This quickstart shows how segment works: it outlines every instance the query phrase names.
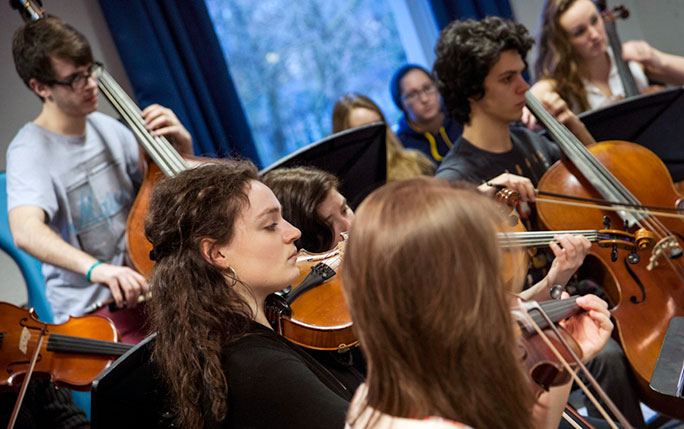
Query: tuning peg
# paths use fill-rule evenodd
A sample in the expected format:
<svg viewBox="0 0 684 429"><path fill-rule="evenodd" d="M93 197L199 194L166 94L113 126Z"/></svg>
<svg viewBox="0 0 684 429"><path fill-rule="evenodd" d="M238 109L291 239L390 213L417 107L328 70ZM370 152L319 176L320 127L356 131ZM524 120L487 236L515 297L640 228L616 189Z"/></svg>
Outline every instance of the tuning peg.
<svg viewBox="0 0 684 429"><path fill-rule="evenodd" d="M613 245L612 247L611 254L611 261L613 262L617 261L618 257L618 254L617 245Z"/></svg>
<svg viewBox="0 0 684 429"><path fill-rule="evenodd" d="M603 221L604 229L610 229L611 221L610 217L606 215L603 217Z"/></svg>
<svg viewBox="0 0 684 429"><path fill-rule="evenodd" d="M636 252L636 248L633 248L630 254L626 257L627 262L633 265L638 264L640 261L640 257L638 253Z"/></svg>

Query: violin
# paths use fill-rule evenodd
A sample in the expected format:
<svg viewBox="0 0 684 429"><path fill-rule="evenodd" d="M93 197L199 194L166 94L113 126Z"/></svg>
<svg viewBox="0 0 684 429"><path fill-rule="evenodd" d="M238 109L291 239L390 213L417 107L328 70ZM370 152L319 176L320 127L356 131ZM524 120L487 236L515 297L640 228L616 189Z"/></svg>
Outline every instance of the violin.
<svg viewBox="0 0 684 429"><path fill-rule="evenodd" d="M556 323L583 311L576 303L578 296L566 299L537 302L518 299L512 310L513 318L517 325L519 337L519 345L522 361L530 380L532 389L537 397L554 386L566 384L573 378L601 413L611 427L617 428L613 420L583 382L576 376L576 369L581 370L592 387L618 421L626 428L631 427L612 401L600 387L581 361L583 353L576 341ZM590 429L594 428L569 405L566 405L563 417L570 422L573 427L579 427L577 421Z"/></svg>
<svg viewBox="0 0 684 429"><path fill-rule="evenodd" d="M681 257L684 244L684 224L680 218L660 217L646 209L637 212L629 211L627 207L650 206L679 208L678 204L682 197L675 189L670 176L661 160L645 147L633 143L613 141L599 143L586 147L566 128L544 109L541 103L528 92L526 96L527 105L560 146L565 158L551 167L539 181L538 189L545 193L562 194L589 199L601 199L613 202L613 211L591 208L562 206L553 202L561 201L558 197L538 199L536 205L540 221L549 229L585 228L606 215L617 225L625 224L630 231L645 227L654 233L656 242L645 260L627 257L620 258L618 263L608 264L612 259L611 250L593 246L581 270L590 271L593 278L602 285L607 295L621 344L639 385L641 400L652 409L677 418L684 418L684 399L671 397L657 393L648 386L670 319L675 316L684 316L684 262ZM620 202L629 204L621 207Z"/></svg>
<svg viewBox="0 0 684 429"><path fill-rule="evenodd" d="M267 316L274 330L294 343L307 348L318 350L338 351L342 352L358 344L359 340L352 330L352 321L341 288L341 274L343 254L345 241L341 241L332 251L320 253L311 253L303 249L298 252L297 263L300 273L295 287L289 287L267 297L265 307Z"/></svg>
<svg viewBox="0 0 684 429"><path fill-rule="evenodd" d="M571 377L558 360L548 349L531 324L534 323L546 333L557 348L562 352L563 358L567 361L572 361L572 357L556 335L549 327L546 321L539 313L530 311L536 303L522 301L518 304L525 307L533 320L529 321L523 316L521 307L515 306L512 312L520 334L519 341L523 364L526 369L529 378L533 383L533 387L537 397L544 391L548 391L550 387L564 384L570 381ZM561 300L555 300L539 303L539 307L548 315L552 322L556 323L581 311L581 309L575 304L577 297ZM563 337L571 346L574 352L581 358L582 352L575 340L564 331L560 330Z"/></svg>
<svg viewBox="0 0 684 429"><path fill-rule="evenodd" d="M40 342L41 346L37 353L37 357L33 371L36 377L47 378L56 384L73 390L88 391L94 379L117 358L129 350L134 345L117 342L120 336L110 319L95 315L71 318L63 324L48 324L39 321L33 309L27 310L8 303L0 302L0 389L17 388L25 378L32 355L36 350L36 345ZM41 335L43 328L45 332Z"/></svg>
<svg viewBox="0 0 684 429"><path fill-rule="evenodd" d="M642 228L633 233L610 228L610 217L603 217L604 229L594 230L527 231L516 214L506 214L508 222L504 227L507 231L498 233L497 238L501 247L506 251L503 255L504 278L509 284L520 266L526 271L528 264L528 256L533 257L537 248L548 247L554 240L554 236L566 234L583 236L600 247L611 249L611 262L617 261L619 249L630 251L629 257L631 261L641 259L637 252L652 249L656 243L654 233ZM496 193L496 201L504 204L509 209L514 208L521 201L518 193L507 188L503 188ZM521 248L528 252L520 252Z"/></svg>

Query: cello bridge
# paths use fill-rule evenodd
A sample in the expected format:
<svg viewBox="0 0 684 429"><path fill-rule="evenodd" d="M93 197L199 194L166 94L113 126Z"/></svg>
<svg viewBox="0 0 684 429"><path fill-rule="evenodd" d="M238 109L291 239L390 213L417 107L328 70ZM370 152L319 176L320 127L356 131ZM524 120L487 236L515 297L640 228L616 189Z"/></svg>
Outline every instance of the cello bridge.
<svg viewBox="0 0 684 429"><path fill-rule="evenodd" d="M647 270L651 271L660 264L659 260L661 257L665 257L673 251L677 250L681 251L681 247L673 235L668 235L657 242L653 248L651 255L649 259L649 263L647 266Z"/></svg>

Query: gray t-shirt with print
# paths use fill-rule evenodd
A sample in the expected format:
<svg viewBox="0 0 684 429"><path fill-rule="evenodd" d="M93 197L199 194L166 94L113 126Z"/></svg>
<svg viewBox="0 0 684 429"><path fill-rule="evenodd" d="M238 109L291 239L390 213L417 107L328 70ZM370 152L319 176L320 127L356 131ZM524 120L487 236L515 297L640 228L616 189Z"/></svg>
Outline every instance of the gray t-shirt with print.
<svg viewBox="0 0 684 429"><path fill-rule="evenodd" d="M45 211L49 227L67 242L100 260L116 265L123 265L125 260L125 231L128 214L135 196L135 184L141 180L138 164L138 146L133 134L124 126L112 118L100 113L92 113L87 118L86 133L82 136L67 136L50 132L32 123L26 124L13 139L7 151L7 176L8 210L24 205L38 206ZM46 280L47 295L52 307L56 323L62 323L71 315L80 316L94 303L112 297L107 286L87 282L84 275L43 263L42 270Z"/></svg>

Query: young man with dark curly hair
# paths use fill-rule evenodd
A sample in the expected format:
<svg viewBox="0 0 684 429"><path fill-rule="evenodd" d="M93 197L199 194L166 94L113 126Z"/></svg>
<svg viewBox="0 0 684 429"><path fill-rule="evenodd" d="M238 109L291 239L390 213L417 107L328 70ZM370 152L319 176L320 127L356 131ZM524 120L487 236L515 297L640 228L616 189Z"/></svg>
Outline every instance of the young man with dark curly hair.
<svg viewBox="0 0 684 429"><path fill-rule="evenodd" d="M464 125L463 135L449 152L438 169L436 176L453 181L466 181L478 184L483 192L489 187L486 183L509 186L520 192L523 200L534 201L534 188L544 173L561 155L559 148L548 139L515 123L521 119L525 105L525 94L530 87L522 75L527 66L525 57L534 42L522 24L495 17L489 17L479 21L455 21L443 30L436 47L437 57L434 67L436 83L444 102L447 114ZM614 340L610 340L601 353L587 365L592 373L634 427L644 427L636 391L633 386L624 353ZM549 93L541 100L547 110L574 133L583 144L587 145L595 142L584 125L556 93ZM591 415L599 415L592 407L588 407Z"/></svg>
<svg viewBox="0 0 684 429"><path fill-rule="evenodd" d="M447 155L437 171L437 176L453 181L462 180L480 184L485 181L511 186L520 192L524 200L534 201L533 188L547 169L560 158L560 151L554 143L522 127L510 127L514 123L521 119L525 105L525 93L530 87L522 75L527 66L525 56L532 46L533 40L523 25L495 17L489 17L479 21L454 22L442 32L436 48L438 57L434 65L437 86L443 98L447 114L465 126L462 136ZM584 125L557 94L550 94L542 100L547 109L572 131L585 144L595 143Z"/></svg>

